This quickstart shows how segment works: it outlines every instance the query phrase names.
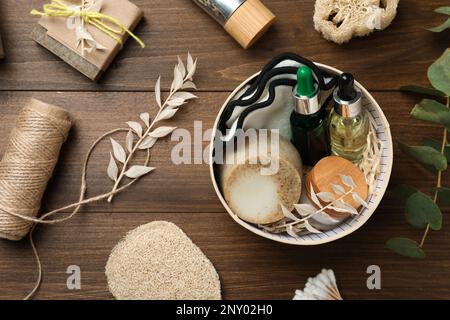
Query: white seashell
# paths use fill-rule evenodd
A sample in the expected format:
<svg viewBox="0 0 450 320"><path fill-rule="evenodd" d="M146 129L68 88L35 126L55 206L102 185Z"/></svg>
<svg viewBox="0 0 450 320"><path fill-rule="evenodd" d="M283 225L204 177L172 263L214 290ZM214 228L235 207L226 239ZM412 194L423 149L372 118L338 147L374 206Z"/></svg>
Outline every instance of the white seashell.
<svg viewBox="0 0 450 320"><path fill-rule="evenodd" d="M313 277L308 278L303 290L296 290L294 295L293 300L343 300L338 289L335 276L333 270L329 269L322 269L321 273L319 273L316 277L312 278Z"/></svg>

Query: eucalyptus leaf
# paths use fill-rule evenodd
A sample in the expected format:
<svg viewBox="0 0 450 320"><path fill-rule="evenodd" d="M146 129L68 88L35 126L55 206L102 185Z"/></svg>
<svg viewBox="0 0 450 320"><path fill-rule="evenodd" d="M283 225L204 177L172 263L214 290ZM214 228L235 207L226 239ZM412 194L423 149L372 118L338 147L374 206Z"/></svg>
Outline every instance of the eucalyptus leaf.
<svg viewBox="0 0 450 320"><path fill-rule="evenodd" d="M428 77L430 81L434 88L446 94L446 96L450 96L450 49L447 49L438 60L437 60L429 67L428 72Z"/></svg>
<svg viewBox="0 0 450 320"><path fill-rule="evenodd" d="M434 97L441 98L445 97L445 94L442 92L433 88L424 87L419 85L409 85L400 87L401 91L414 93L432 96Z"/></svg>
<svg viewBox="0 0 450 320"><path fill-rule="evenodd" d="M419 191L410 196L407 200L406 205L405 211L406 217L409 223L415 227L420 228L424 228L428 223L431 229L436 230L440 230L442 226L442 214L439 208L433 201L430 197L423 193Z"/></svg>
<svg viewBox="0 0 450 320"><path fill-rule="evenodd" d="M410 196L418 191L417 189L413 187L408 185L403 184L398 186L397 186L394 191L393 194L396 199L405 203Z"/></svg>
<svg viewBox="0 0 450 320"><path fill-rule="evenodd" d="M439 152L433 148L428 146L410 146L399 142L399 146L402 151L409 156L418 162L424 165L432 166L439 171L443 171L447 169L447 161L446 157Z"/></svg>
<svg viewBox="0 0 450 320"><path fill-rule="evenodd" d="M426 146L432 147L433 148L439 152L441 152L442 145L442 141L437 140L429 137L426 137L425 139L424 137L423 144ZM444 150L444 154L447 159L447 160L450 164L450 144L446 144Z"/></svg>
<svg viewBox="0 0 450 320"><path fill-rule="evenodd" d="M450 188L442 187L438 188L433 188L435 189L433 190L438 192L438 200L447 205L450 205Z"/></svg>
<svg viewBox="0 0 450 320"><path fill-rule="evenodd" d="M393 238L387 241L386 246L393 251L403 256L421 259L425 258L425 254L423 250L419 248L419 244L415 241L407 238Z"/></svg>
<svg viewBox="0 0 450 320"><path fill-rule="evenodd" d="M440 7L434 10L437 14L438 13L449 15L450 15L450 6L442 6L444 7Z"/></svg>
<svg viewBox="0 0 450 320"><path fill-rule="evenodd" d="M449 27L450 29L450 18L448 18L445 22L440 25L433 28L429 28L428 30L434 32L439 33L448 29Z"/></svg>
<svg viewBox="0 0 450 320"><path fill-rule="evenodd" d="M448 108L444 105L434 100L429 99L425 99L415 106L411 112L412 116L417 119L431 122L441 124L447 127L450 127L450 108Z"/></svg>

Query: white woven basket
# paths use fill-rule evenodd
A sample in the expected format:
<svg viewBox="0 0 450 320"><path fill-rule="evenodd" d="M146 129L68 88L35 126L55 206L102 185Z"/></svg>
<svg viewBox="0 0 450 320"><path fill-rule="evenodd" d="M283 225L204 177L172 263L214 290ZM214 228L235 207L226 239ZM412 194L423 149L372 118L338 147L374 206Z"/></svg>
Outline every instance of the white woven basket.
<svg viewBox="0 0 450 320"><path fill-rule="evenodd" d="M354 218L343 222L331 230L318 234L308 234L295 238L289 235L283 233L279 234L270 233L240 219L230 208L227 204L221 192L214 172L213 155L213 150L211 149L209 157L210 163L210 173L214 188L221 202L231 217L239 224L248 230L263 237L279 242L295 245L316 245L334 241L350 234L358 229L370 218L377 208L387 188L391 173L393 161L393 147L391 134L388 122L381 108L372 96L360 83L356 82L357 87L362 91L364 105L371 114L376 124L376 130L378 139L382 142L383 146L381 158L381 171L377 178L375 190L370 196L368 200L369 208L365 208L359 215ZM239 85L230 95L223 105L216 119L213 132L217 129L220 117L229 101L251 80L260 74L258 72ZM316 63L316 65L332 73L339 74L343 72L339 70L322 64Z"/></svg>

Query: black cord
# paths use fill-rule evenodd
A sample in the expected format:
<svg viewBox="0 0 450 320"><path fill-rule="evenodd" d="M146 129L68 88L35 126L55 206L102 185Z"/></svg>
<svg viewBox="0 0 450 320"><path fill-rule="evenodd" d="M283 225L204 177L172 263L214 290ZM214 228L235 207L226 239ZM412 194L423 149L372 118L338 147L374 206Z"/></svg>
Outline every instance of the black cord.
<svg viewBox="0 0 450 320"><path fill-rule="evenodd" d="M237 106L243 107L252 105L259 100L268 82L275 76L283 74L297 74L298 67L282 67L274 68L281 62L287 60L292 60L309 67L313 72L316 77L320 90L330 90L336 85L337 77L315 65L313 62L294 53L283 53L274 58L265 65L260 74L252 81L250 86L240 98L230 101L225 108L221 115L219 122L219 128L224 135L227 128L226 122L230 119L234 111ZM242 127L244 117L254 110L268 106L274 101L275 95L274 87L284 84L294 87L297 81L290 79L278 79L269 84L269 100L259 103L244 110L239 117L238 124L238 128ZM325 77L330 77L332 80L325 84ZM253 94L251 98L247 99L243 99L251 94ZM276 81L275 86L273 85Z"/></svg>

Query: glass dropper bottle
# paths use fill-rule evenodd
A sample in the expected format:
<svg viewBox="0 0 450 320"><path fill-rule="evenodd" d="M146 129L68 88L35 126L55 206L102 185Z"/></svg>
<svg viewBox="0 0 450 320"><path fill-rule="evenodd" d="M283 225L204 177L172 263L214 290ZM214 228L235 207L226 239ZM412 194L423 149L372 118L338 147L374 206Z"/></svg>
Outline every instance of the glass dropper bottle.
<svg viewBox="0 0 450 320"><path fill-rule="evenodd" d="M329 134L328 123L328 116L326 108L320 106L319 101L319 87L315 80L311 69L306 66L301 66L297 72L297 85L294 91L295 102L294 111L291 113L290 120L292 132L292 142L300 153L304 164L311 166L315 165L319 160L330 154Z"/></svg>
<svg viewBox="0 0 450 320"><path fill-rule="evenodd" d="M343 73L338 80L338 88L336 88L333 95L334 103L334 108L331 114L330 125L331 147L333 154L347 159L353 162L356 162L362 159L364 151L366 150L370 124L368 115L362 104L362 97L361 93L354 85L354 79L352 75L348 73Z"/></svg>

